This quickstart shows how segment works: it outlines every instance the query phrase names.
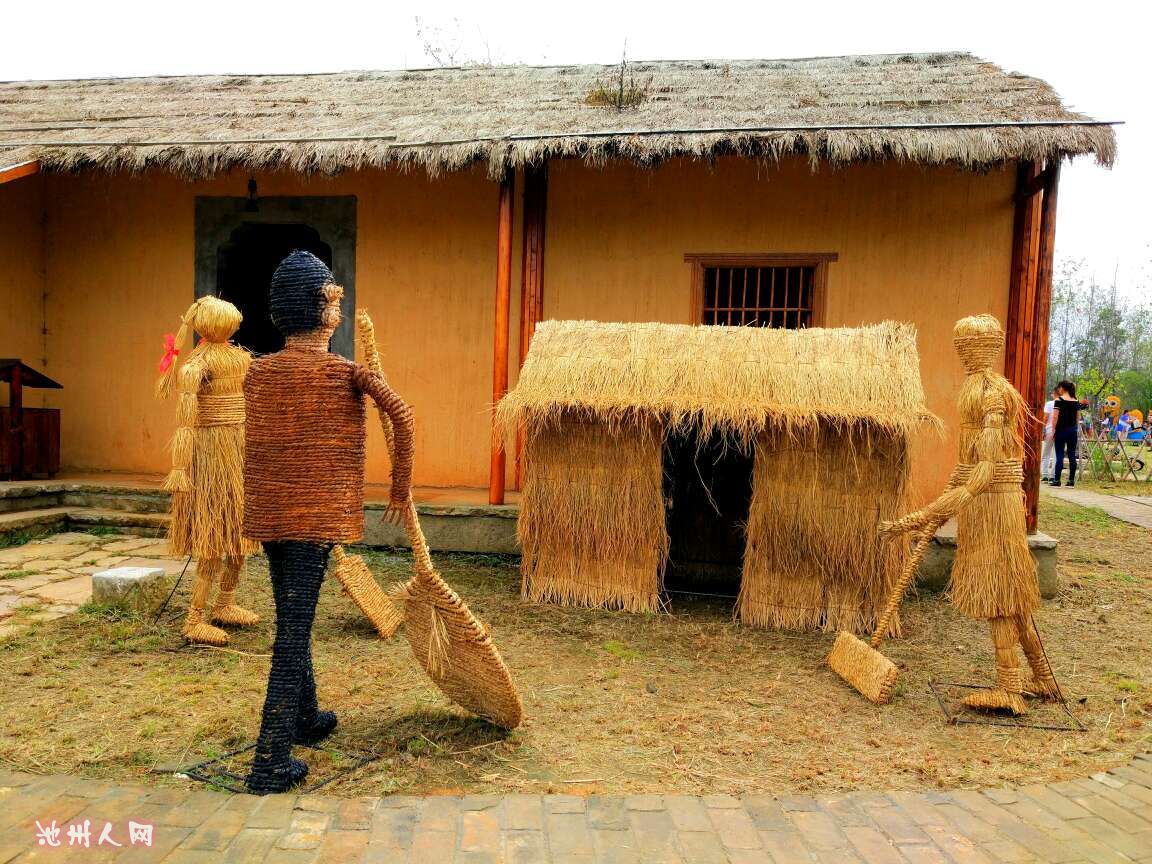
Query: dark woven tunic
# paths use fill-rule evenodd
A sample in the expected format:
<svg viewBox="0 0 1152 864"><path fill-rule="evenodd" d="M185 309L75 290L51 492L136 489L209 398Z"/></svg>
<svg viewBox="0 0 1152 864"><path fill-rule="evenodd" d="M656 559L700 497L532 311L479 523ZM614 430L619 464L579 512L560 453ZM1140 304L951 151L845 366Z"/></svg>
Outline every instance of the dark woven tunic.
<svg viewBox="0 0 1152 864"><path fill-rule="evenodd" d="M393 498L407 499L411 467L411 423L407 408L383 380L363 367L334 354L289 347L280 352L253 361L243 387L247 416L244 479L245 502L244 535L257 541L300 540L337 543L355 542L362 538L364 526L363 505L365 442L365 393L370 393L378 402L400 406L409 422L397 424L397 461L393 474Z"/></svg>

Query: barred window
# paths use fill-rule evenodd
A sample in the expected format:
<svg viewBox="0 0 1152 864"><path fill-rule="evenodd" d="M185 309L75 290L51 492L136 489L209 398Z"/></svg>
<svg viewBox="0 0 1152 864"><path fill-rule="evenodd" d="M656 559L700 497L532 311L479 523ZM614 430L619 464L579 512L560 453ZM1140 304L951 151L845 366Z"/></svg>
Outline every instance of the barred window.
<svg viewBox="0 0 1152 864"><path fill-rule="evenodd" d="M756 326L794 329L820 325L822 318L823 297L828 262L836 260L835 254L815 253L799 255L687 255L684 259L693 265L692 320L696 323L707 325Z"/></svg>

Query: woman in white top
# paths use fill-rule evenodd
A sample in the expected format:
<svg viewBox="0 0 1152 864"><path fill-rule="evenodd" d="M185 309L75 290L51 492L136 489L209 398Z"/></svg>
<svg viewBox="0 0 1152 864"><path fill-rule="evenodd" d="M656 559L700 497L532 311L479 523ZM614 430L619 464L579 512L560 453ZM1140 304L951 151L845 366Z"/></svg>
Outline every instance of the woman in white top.
<svg viewBox="0 0 1152 864"><path fill-rule="evenodd" d="M1043 480L1048 481L1052 479L1055 463L1054 428L1055 415L1054 402L1057 393L1053 390L1050 398L1044 405L1044 433L1041 460L1041 474Z"/></svg>

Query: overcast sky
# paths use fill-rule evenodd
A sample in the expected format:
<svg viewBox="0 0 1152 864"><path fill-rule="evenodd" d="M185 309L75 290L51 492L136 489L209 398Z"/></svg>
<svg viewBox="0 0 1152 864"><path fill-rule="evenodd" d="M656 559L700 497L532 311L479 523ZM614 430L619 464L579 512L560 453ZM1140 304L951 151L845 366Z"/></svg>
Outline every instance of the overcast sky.
<svg viewBox="0 0 1152 864"><path fill-rule="evenodd" d="M577 4L536 2L393 4L393 8L344 0L259 2L200 0L196 3L63 1L44 8L32 3L7 3L0 80L165 74L307 72L436 66L422 47L427 39L456 50L458 58L506 63L618 62L626 40L630 59L767 58L847 54L965 50L1052 83L1068 105L1099 119L1126 121L1118 130L1119 158L1111 172L1083 157L1064 169L1059 196L1057 255L1086 258L1102 281L1110 282L1115 271L1125 293L1137 300L1152 289L1152 177L1147 16L1125 1L1087 9L1081 4L949 3L820 2L628 3L587 0Z"/></svg>

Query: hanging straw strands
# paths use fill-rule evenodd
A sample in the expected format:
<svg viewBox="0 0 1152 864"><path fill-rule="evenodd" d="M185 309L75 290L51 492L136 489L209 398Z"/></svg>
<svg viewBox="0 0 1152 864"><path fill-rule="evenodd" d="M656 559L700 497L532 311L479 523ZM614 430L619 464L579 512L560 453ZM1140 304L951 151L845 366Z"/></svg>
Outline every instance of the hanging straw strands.
<svg viewBox="0 0 1152 864"><path fill-rule="evenodd" d="M522 703L504 663L484 626L435 570L413 500L409 499L403 514L404 525L413 554L415 574L412 579L394 589L390 597L403 605L405 634L417 660L437 686L453 701L470 711L508 729L518 727L523 715ZM368 370L383 376L371 320L365 310L356 315ZM393 442L391 426L385 415L380 412L391 459Z"/></svg>

